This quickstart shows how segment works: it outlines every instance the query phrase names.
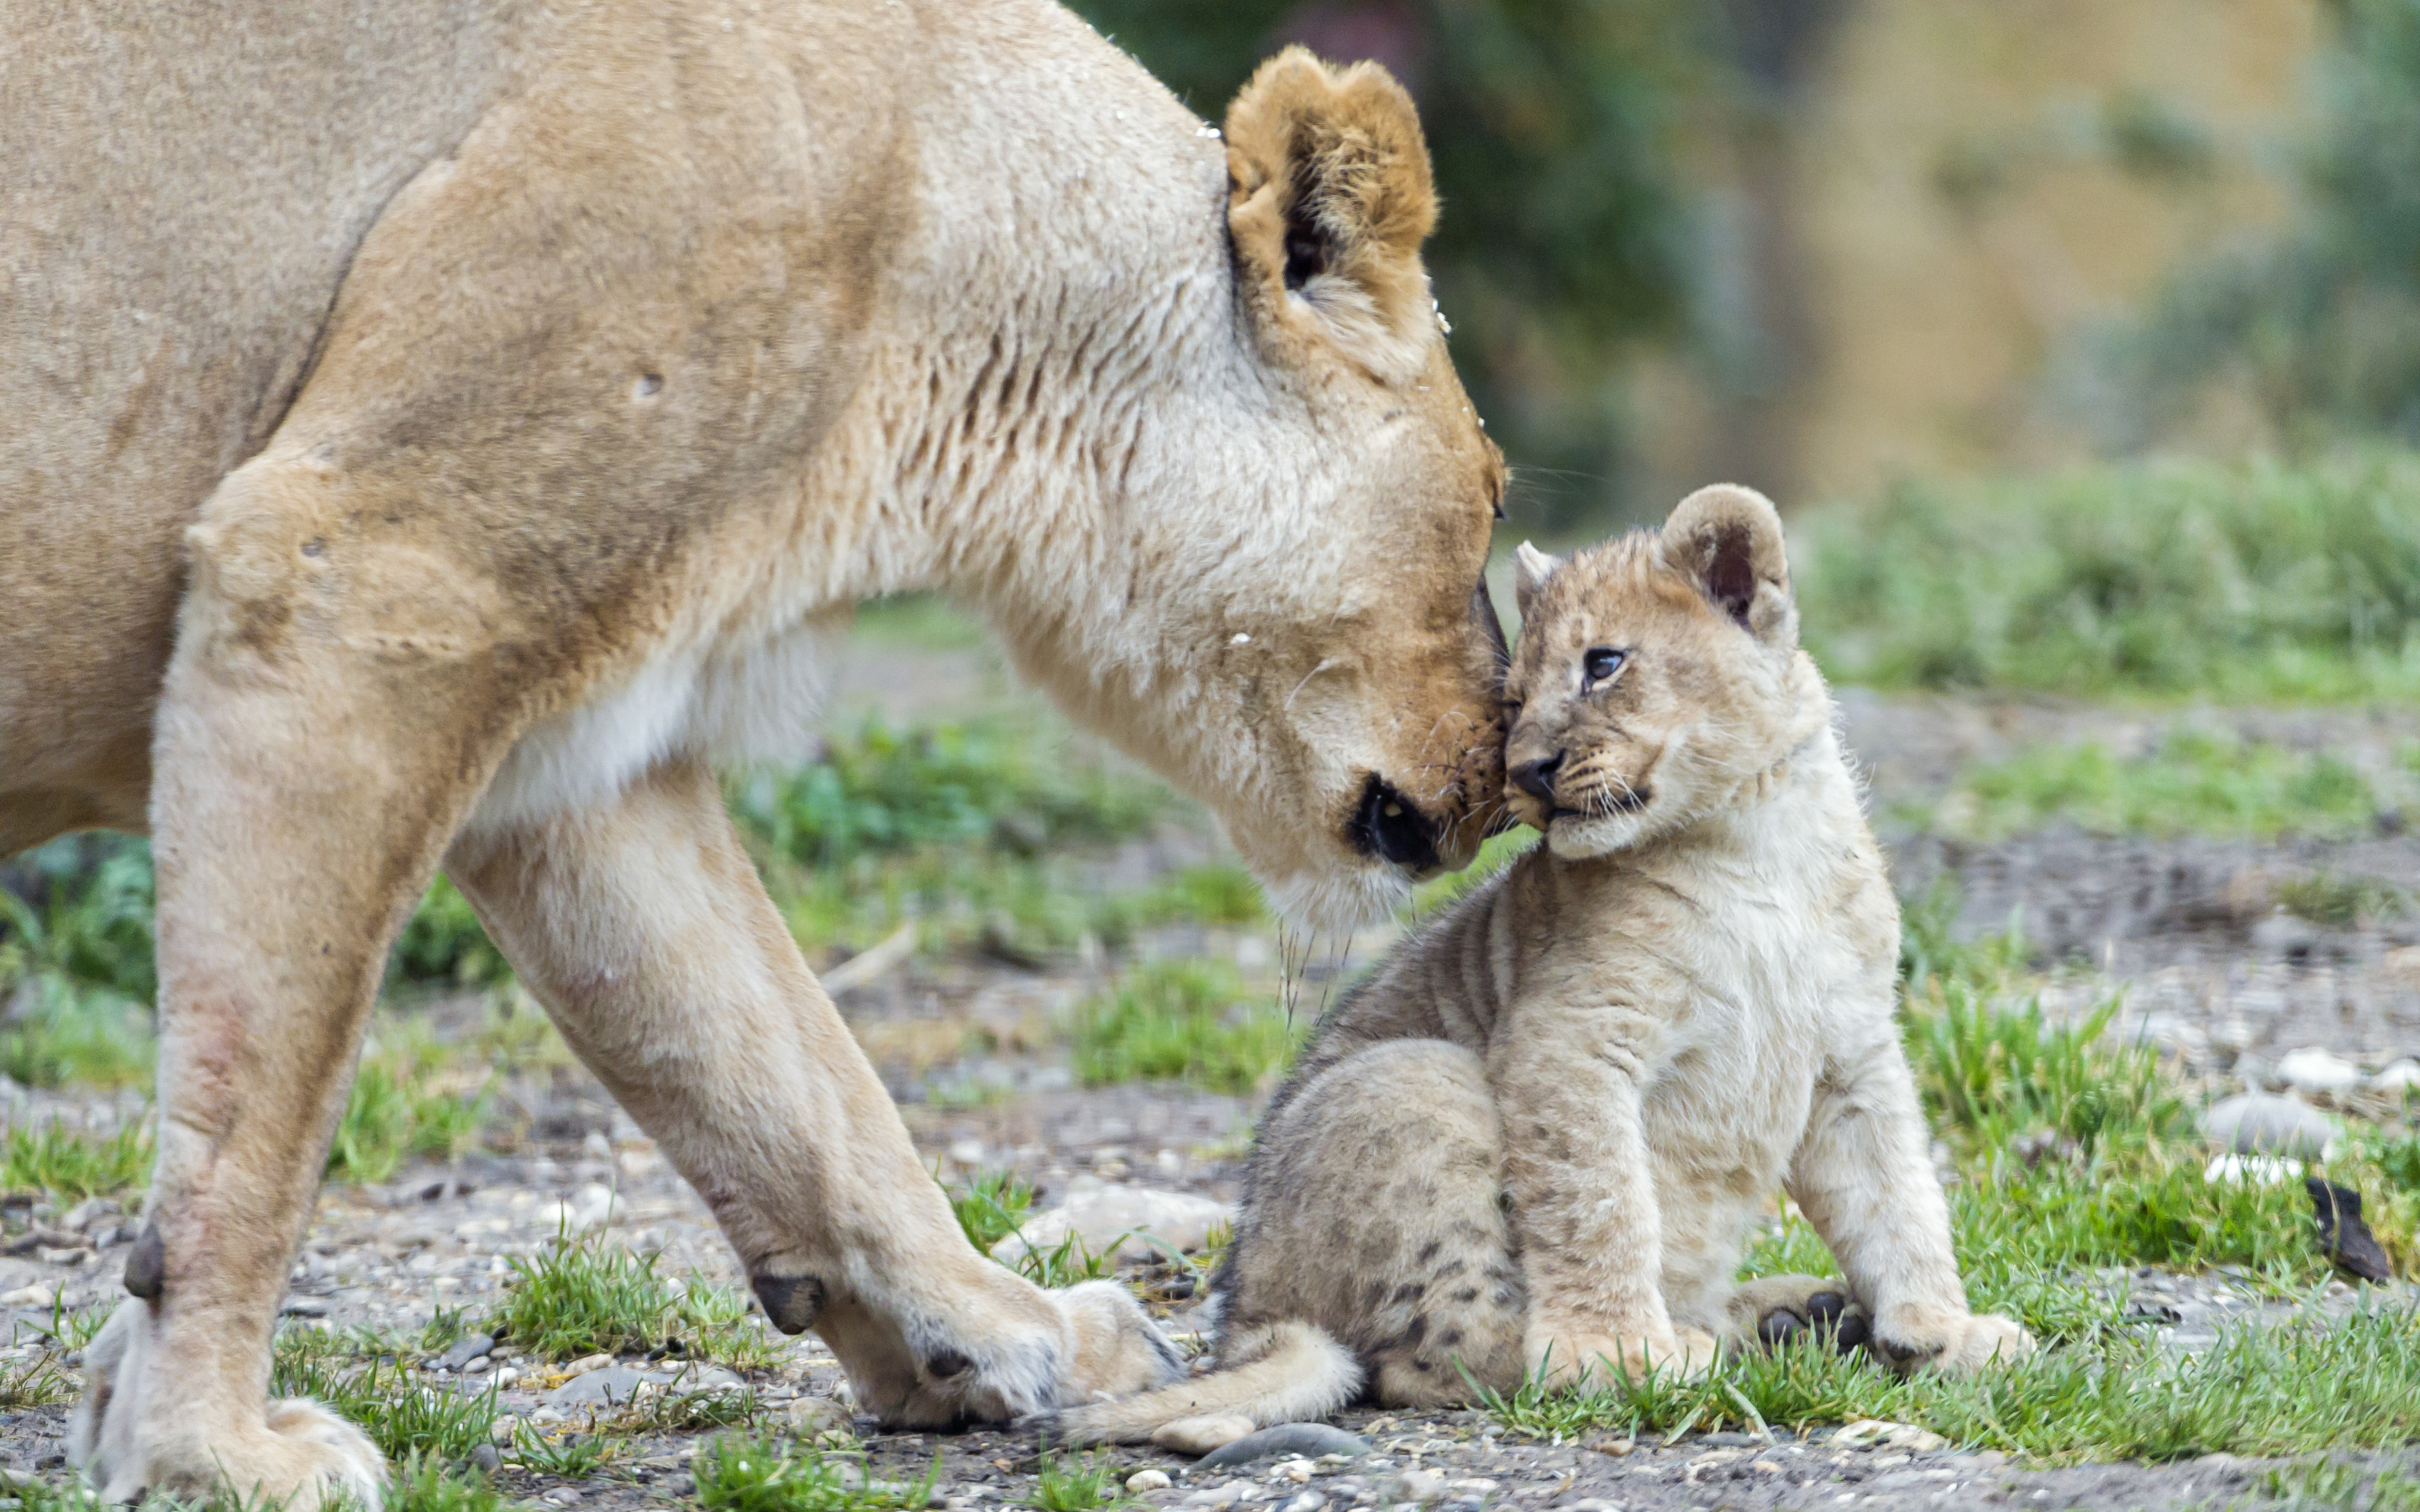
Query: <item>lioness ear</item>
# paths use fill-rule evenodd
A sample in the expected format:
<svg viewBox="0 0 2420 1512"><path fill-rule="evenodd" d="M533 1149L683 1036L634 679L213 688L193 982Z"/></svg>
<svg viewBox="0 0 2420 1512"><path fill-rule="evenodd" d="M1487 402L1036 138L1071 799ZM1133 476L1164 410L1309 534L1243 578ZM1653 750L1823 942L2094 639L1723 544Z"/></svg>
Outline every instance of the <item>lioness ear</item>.
<svg viewBox="0 0 2420 1512"><path fill-rule="evenodd" d="M1556 569L1561 564L1559 559L1542 552L1525 540L1515 548L1513 560L1516 609L1525 624L1529 620L1535 599Z"/></svg>
<svg viewBox="0 0 2420 1512"><path fill-rule="evenodd" d="M1692 579L1714 606L1760 640L1794 641L1796 626L1783 528L1776 507L1760 492L1734 485L1715 485L1695 491L1678 504L1660 533L1666 563Z"/></svg>
<svg viewBox="0 0 2420 1512"><path fill-rule="evenodd" d="M1326 341L1385 382L1404 382L1422 370L1440 329L1419 253L1437 216L1429 159L1412 100L1385 69L1372 62L1333 69L1301 47L1290 47L1264 64L1228 109L1225 127L1231 184L1230 222L1243 282L1265 334Z"/></svg>

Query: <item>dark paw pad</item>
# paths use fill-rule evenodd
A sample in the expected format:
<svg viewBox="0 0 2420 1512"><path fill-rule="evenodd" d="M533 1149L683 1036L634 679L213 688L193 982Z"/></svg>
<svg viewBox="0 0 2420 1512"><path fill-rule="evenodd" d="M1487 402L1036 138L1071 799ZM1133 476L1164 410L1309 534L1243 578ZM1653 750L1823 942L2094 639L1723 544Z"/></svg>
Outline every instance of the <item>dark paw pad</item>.
<svg viewBox="0 0 2420 1512"><path fill-rule="evenodd" d="M127 1259L123 1280L124 1288L132 1296L147 1300L157 1300L163 1291L164 1279L164 1242L156 1222L147 1224Z"/></svg>
<svg viewBox="0 0 2420 1512"><path fill-rule="evenodd" d="M928 1374L937 1379L950 1379L961 1374L972 1366L972 1362L967 1355L954 1349L944 1348L936 1351L926 1359L925 1365Z"/></svg>
<svg viewBox="0 0 2420 1512"><path fill-rule="evenodd" d="M1758 1337L1767 1348L1777 1346L1803 1333L1808 1324L1798 1313L1787 1308L1777 1308L1765 1314L1759 1321Z"/></svg>
<svg viewBox="0 0 2420 1512"><path fill-rule="evenodd" d="M788 1277L761 1274L751 1277L752 1286L769 1320L784 1334L799 1335L810 1328L816 1313L825 1301L826 1289L820 1279L812 1275Z"/></svg>

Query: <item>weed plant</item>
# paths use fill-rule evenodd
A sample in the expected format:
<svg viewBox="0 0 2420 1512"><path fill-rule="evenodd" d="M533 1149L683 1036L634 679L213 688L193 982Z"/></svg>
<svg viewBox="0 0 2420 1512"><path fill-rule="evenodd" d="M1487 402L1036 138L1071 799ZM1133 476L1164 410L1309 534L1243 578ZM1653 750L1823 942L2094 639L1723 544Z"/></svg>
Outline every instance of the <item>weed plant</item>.
<svg viewBox="0 0 2420 1512"><path fill-rule="evenodd" d="M380 1341L334 1330L289 1328L279 1333L273 1352L271 1395L316 1397L361 1427L392 1460L414 1455L457 1463L490 1439L498 1410L495 1385L473 1394L422 1385L388 1353L379 1352Z"/></svg>
<svg viewBox="0 0 2420 1512"><path fill-rule="evenodd" d="M1127 1504L1114 1457L1107 1451L1063 1458L1046 1448L1038 1457L1036 1483L1025 1504L1042 1512L1095 1512Z"/></svg>
<svg viewBox="0 0 2420 1512"><path fill-rule="evenodd" d="M596 1235L559 1235L532 1258L512 1257L503 1300L482 1323L483 1331L512 1342L540 1359L562 1361L595 1353L652 1354L663 1350L750 1369L769 1366L779 1352L750 1315L746 1300L729 1289L693 1281L684 1286L658 1273L659 1257L609 1245Z"/></svg>
<svg viewBox="0 0 2420 1512"><path fill-rule="evenodd" d="M147 1121L131 1121L106 1136L71 1129L54 1119L38 1124L11 1126L0 1139L0 1189L50 1193L67 1201L121 1194L145 1183L152 1162L152 1140Z"/></svg>
<svg viewBox="0 0 2420 1512"><path fill-rule="evenodd" d="M698 1452L691 1462L698 1502L708 1512L898 1512L925 1505L940 1472L938 1458L922 1481L900 1488L869 1479L862 1457L802 1449L773 1436L730 1436L721 1438Z"/></svg>
<svg viewBox="0 0 2420 1512"><path fill-rule="evenodd" d="M981 1172L963 1187L949 1192L953 1211L970 1245L986 1254L997 1242L1018 1230L1032 1208L1034 1191L1009 1171Z"/></svg>
<svg viewBox="0 0 2420 1512"><path fill-rule="evenodd" d="M446 1053L421 1024L396 1025L384 1041L365 1049L328 1157L325 1173L330 1180L378 1182L389 1180L406 1158L417 1155L450 1161L473 1147L485 1116L487 1096L482 1071L480 1084L462 1088Z"/></svg>
<svg viewBox="0 0 2420 1512"><path fill-rule="evenodd" d="M1578 1390L1546 1391L1536 1378L1485 1404L1509 1428L1544 1437L1605 1431L1668 1435L1764 1425L1795 1428L1868 1417L1919 1424L1971 1448L1994 1448L2052 1463L2094 1458L2182 1459L2213 1453L2278 1458L2336 1446L2402 1444L2420 1433L2420 1323L2403 1308L2363 1308L2342 1321L2233 1329L2202 1354L2178 1357L2136 1333L2108 1335L2092 1346L2043 1350L2025 1361L1960 1379L1933 1371L1898 1377L1861 1353L1839 1354L1819 1340L1730 1356L1696 1380L1654 1371Z"/></svg>
<svg viewBox="0 0 2420 1512"><path fill-rule="evenodd" d="M1215 1090L1243 1093L1262 1085L1282 1069L1309 1025L1295 1023L1272 1002L1264 1002L1247 991L1238 974L1223 963L1169 958L1131 969L1116 986L1080 1005L1074 1017L1074 1068L1087 1087L1140 1080L1178 1080Z"/></svg>
<svg viewBox="0 0 2420 1512"><path fill-rule="evenodd" d="M2327 702L2420 695L2420 455L2379 452L2304 466L2164 462L1960 486L1900 486L1872 507L1806 513L1792 521L1794 575L1809 648L1835 681L1892 687L1978 687L2231 701Z"/></svg>
<svg viewBox="0 0 2420 1512"><path fill-rule="evenodd" d="M2366 831L2381 807L2370 784L2359 772L2330 754L2300 752L2180 731L2139 758L2120 759L2099 744L2037 748L1969 773L1934 812L1935 825L1976 838L1993 839L2061 822L2103 834L2208 834L2272 839L2286 832L2338 839Z"/></svg>
<svg viewBox="0 0 2420 1512"><path fill-rule="evenodd" d="M457 1466L437 1456L416 1453L391 1463L383 1504L387 1512L504 1512L518 1504L508 1500L476 1469Z"/></svg>

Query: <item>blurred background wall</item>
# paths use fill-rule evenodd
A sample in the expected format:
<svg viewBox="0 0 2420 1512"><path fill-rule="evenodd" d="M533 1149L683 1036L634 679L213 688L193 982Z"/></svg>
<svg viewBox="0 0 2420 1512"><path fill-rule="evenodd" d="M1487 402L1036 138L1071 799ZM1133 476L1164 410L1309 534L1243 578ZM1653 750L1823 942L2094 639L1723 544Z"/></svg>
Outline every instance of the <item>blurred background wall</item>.
<svg viewBox="0 0 2420 1512"><path fill-rule="evenodd" d="M1683 488L1718 475L1760 485L1789 502L1870 496L1895 479L2027 471L2163 446L2218 453L2317 445L2350 433L2409 430L2420 255L2420 8L2412 0L1078 0L1078 8L1214 120L1257 59L1287 41L1386 63L1419 99L1448 206L1431 259L1459 362L1492 425L1525 473L1515 523L1542 535L1583 534L1660 510Z"/></svg>

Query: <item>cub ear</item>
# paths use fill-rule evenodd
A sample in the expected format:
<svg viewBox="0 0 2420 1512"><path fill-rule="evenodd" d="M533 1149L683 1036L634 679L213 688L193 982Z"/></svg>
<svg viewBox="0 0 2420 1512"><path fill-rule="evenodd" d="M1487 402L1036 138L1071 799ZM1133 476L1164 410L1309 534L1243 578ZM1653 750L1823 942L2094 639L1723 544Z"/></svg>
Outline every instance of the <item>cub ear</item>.
<svg viewBox="0 0 2420 1512"><path fill-rule="evenodd" d="M1677 505L1660 533L1665 563L1692 580L1715 607L1761 640L1795 642L1796 625L1783 528L1776 508L1760 492L1734 485L1714 485L1693 492Z"/></svg>
<svg viewBox="0 0 2420 1512"><path fill-rule="evenodd" d="M1265 61L1229 107L1224 127L1230 177L1230 223L1243 284L1264 332L1281 347L1303 341L1325 341L1385 382L1404 383L1421 372L1441 332L1419 251L1437 217L1429 157L1412 100L1383 67L1366 61L1337 70L1296 45Z"/></svg>
<svg viewBox="0 0 2420 1512"><path fill-rule="evenodd" d="M1525 625L1531 617L1532 608L1537 596L1556 569L1562 564L1560 560L1540 551L1525 540L1515 549L1513 557L1516 609Z"/></svg>

